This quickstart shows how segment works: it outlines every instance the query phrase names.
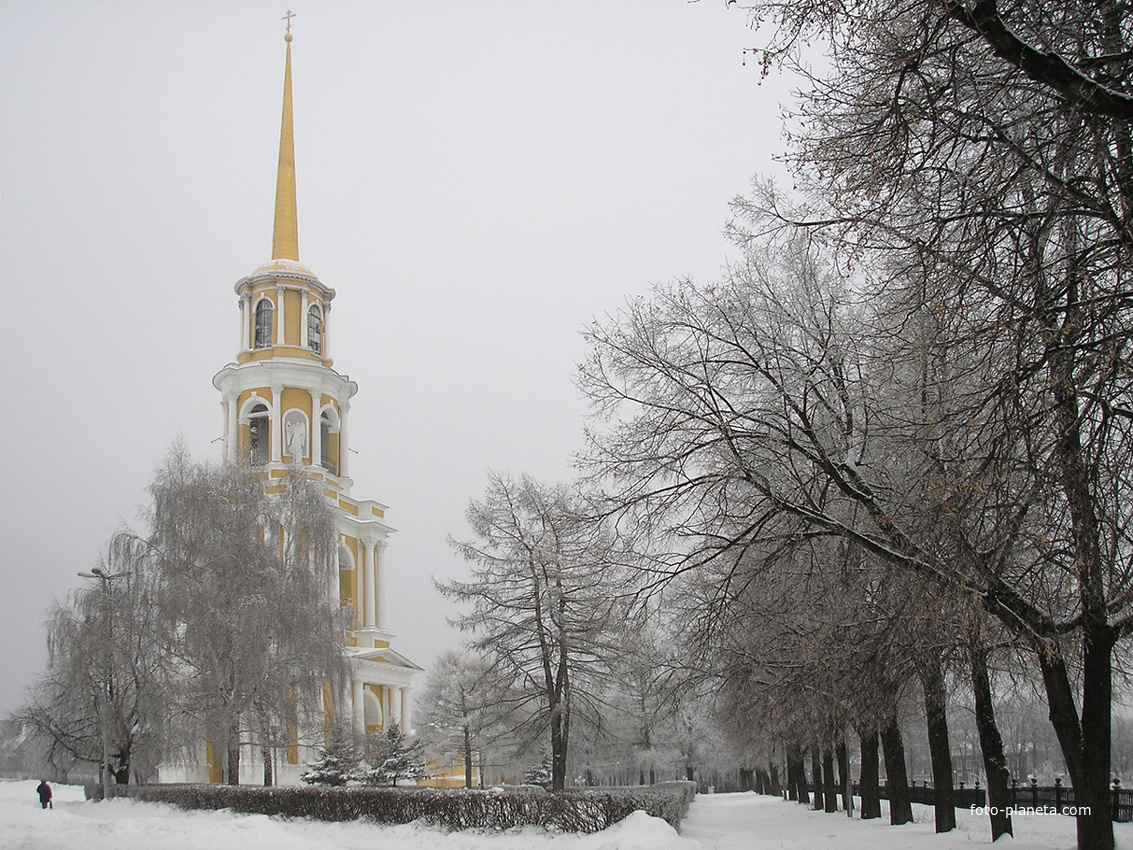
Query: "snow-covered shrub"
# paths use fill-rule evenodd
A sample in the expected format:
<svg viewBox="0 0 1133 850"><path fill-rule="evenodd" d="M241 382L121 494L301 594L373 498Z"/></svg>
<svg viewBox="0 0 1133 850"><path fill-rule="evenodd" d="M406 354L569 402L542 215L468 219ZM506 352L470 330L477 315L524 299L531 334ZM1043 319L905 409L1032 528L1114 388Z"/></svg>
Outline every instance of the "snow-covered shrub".
<svg viewBox="0 0 1133 850"><path fill-rule="evenodd" d="M402 824L419 820L451 829L507 829L518 826L539 825L555 831L589 833L605 829L639 809L664 819L677 828L695 792L695 783L675 782L650 787L610 789L583 789L553 794L524 789L345 788L315 785L280 787L205 785L116 786L113 795L148 801L172 803L187 809L230 809L237 812L314 818L329 821L365 819L384 824Z"/></svg>

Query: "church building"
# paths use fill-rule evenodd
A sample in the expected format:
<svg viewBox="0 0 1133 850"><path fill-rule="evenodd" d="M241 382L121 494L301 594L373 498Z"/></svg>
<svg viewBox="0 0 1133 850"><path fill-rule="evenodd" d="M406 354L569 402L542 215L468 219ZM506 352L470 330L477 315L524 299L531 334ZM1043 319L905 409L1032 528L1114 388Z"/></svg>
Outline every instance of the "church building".
<svg viewBox="0 0 1133 850"><path fill-rule="evenodd" d="M287 32L282 116L271 259L234 284L239 306L239 346L236 359L217 372L212 382L222 396L225 460L230 463L249 462L263 470L269 481L282 478L293 463L320 482L337 515L339 536L337 581L331 578L329 592L357 613L346 636L344 649L355 673L352 691L337 698L327 693L327 699L346 703L325 706L329 716L351 715L358 730L379 731L395 720L407 731L412 729L410 690L413 674L421 669L390 647L394 636L389 632L386 548L393 529L385 521L386 504L353 496L349 465L350 403L359 385L333 368L331 306L336 293L299 260L291 71L291 32ZM284 781L294 781L313 756L292 746L277 774ZM210 781L221 781L220 765L210 758ZM243 761L252 776L254 752Z"/></svg>

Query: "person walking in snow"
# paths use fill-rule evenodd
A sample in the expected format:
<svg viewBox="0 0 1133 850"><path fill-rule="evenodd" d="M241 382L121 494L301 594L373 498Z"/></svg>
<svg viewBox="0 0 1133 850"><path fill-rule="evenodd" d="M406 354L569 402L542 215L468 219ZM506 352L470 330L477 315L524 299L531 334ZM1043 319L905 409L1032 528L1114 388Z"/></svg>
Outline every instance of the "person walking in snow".
<svg viewBox="0 0 1133 850"><path fill-rule="evenodd" d="M52 789L46 780L41 780L40 784L36 788L40 801L42 809L53 808L52 801Z"/></svg>

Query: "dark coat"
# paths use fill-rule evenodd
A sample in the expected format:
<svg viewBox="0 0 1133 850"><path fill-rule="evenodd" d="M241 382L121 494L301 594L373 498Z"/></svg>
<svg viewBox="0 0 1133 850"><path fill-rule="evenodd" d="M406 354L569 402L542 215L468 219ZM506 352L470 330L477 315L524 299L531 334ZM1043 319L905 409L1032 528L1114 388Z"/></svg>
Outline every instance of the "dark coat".
<svg viewBox="0 0 1133 850"><path fill-rule="evenodd" d="M46 781L41 781L36 790L39 796L41 803L48 803L52 798L52 790Z"/></svg>

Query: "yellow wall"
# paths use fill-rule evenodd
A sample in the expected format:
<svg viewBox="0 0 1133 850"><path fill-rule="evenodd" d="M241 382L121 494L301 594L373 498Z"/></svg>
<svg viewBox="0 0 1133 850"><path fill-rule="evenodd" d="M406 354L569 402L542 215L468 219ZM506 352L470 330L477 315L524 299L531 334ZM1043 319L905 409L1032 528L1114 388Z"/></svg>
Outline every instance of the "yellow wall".
<svg viewBox="0 0 1133 850"><path fill-rule="evenodd" d="M223 766L218 756L217 749L211 741L206 741L206 760L208 767L210 783L222 783L224 780Z"/></svg>
<svg viewBox="0 0 1133 850"><path fill-rule="evenodd" d="M356 594L357 576L357 570L340 570L340 602L344 605L350 605L357 608L354 598Z"/></svg>
<svg viewBox="0 0 1133 850"><path fill-rule="evenodd" d="M356 621L352 626L353 630L361 627L361 605L357 597L357 586L358 570L362 567L358 541L351 537L346 537L343 541L352 556L355 569L340 571L340 599L343 604L351 605L356 611Z"/></svg>
<svg viewBox="0 0 1133 850"><path fill-rule="evenodd" d="M302 307L301 292L293 290L285 290L284 297L285 314L284 318L285 328L285 339L280 342L288 345L299 346L301 342L300 322Z"/></svg>

